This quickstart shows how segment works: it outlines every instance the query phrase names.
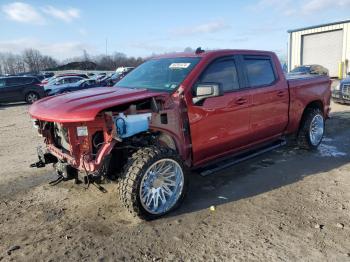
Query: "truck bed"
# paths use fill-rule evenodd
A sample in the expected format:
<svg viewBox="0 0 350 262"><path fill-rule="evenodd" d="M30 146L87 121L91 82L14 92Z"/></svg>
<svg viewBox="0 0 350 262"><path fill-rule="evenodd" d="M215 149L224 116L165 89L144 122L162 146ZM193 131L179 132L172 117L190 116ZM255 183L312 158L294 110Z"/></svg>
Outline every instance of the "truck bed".
<svg viewBox="0 0 350 262"><path fill-rule="evenodd" d="M310 75L295 75L291 76L286 75L289 90L290 100L289 118L289 122L286 133L293 133L298 130L299 124L305 108L310 102L320 103L324 109L324 115L327 119L330 109L329 105L330 103L331 91L330 87L331 85L331 81L328 76Z"/></svg>

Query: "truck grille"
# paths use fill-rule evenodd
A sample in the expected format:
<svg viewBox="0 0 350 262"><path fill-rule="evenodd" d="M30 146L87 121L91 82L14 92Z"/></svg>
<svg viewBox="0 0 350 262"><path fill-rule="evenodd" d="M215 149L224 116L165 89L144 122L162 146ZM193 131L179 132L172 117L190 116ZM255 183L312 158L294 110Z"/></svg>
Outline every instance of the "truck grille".
<svg viewBox="0 0 350 262"><path fill-rule="evenodd" d="M342 89L342 93L346 95L350 95L350 84L344 84Z"/></svg>
<svg viewBox="0 0 350 262"><path fill-rule="evenodd" d="M350 84L346 84L344 85L343 86L342 91L343 95L343 99L350 99Z"/></svg>

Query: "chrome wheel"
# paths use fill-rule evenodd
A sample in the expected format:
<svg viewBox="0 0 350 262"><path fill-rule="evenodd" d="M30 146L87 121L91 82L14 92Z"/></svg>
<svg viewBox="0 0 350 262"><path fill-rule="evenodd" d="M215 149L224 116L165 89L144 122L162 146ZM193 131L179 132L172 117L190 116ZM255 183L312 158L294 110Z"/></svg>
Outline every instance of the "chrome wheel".
<svg viewBox="0 0 350 262"><path fill-rule="evenodd" d="M152 164L146 171L142 179L140 187L140 200L143 207L146 211L152 214L161 214L166 212L174 206L175 206L179 199L182 193L184 185L184 176L183 171L180 165L175 160L171 159L161 159Z"/></svg>
<svg viewBox="0 0 350 262"><path fill-rule="evenodd" d="M311 122L310 127L309 136L310 134L310 141L313 146L317 146L321 141L324 133L324 120L322 115L318 114L316 115L315 115Z"/></svg>
<svg viewBox="0 0 350 262"><path fill-rule="evenodd" d="M32 104L33 103L39 99L38 95L34 93L29 93L27 96L26 101L27 99L27 102Z"/></svg>

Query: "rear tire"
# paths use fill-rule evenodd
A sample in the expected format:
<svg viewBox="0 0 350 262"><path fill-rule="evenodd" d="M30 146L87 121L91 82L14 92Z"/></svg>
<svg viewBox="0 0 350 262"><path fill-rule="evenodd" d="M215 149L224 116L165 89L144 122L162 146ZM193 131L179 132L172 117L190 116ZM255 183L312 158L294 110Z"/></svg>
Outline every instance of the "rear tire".
<svg viewBox="0 0 350 262"><path fill-rule="evenodd" d="M322 141L323 135L324 135L325 125L324 117L322 111L318 108L307 108L303 116L301 126L297 138L297 142L299 147L303 149L310 150L316 150L319 145Z"/></svg>
<svg viewBox="0 0 350 262"><path fill-rule="evenodd" d="M25 97L25 101L29 104L31 104L40 99L40 96L35 92L30 92L26 94Z"/></svg>
<svg viewBox="0 0 350 262"><path fill-rule="evenodd" d="M154 219L164 215L172 211L179 206L183 199L187 188L187 178L183 164L175 151L168 148L152 146L140 149L132 155L125 167L121 178L119 182L119 195L122 202L131 214L140 218L148 220Z"/></svg>

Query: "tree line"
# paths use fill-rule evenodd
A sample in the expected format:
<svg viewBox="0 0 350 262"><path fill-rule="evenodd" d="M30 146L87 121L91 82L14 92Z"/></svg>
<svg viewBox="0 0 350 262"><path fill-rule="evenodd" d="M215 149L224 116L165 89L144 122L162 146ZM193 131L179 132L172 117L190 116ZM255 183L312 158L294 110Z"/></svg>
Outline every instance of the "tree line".
<svg viewBox="0 0 350 262"><path fill-rule="evenodd" d="M63 61L59 61L52 57L47 55L44 55L38 50L30 48L25 50L21 54L7 53L0 53L0 75L9 74L11 75L25 73L38 73L42 71L53 71L58 70L63 67L67 70L74 69L85 70L86 68L70 68L70 64L80 65L89 64L94 64L93 70L104 70L113 71L117 68L122 66L133 67L137 66L145 60L140 57L137 58L133 57L129 57L122 53L117 52L111 55L104 55L90 56L84 49L82 56L66 59Z"/></svg>

